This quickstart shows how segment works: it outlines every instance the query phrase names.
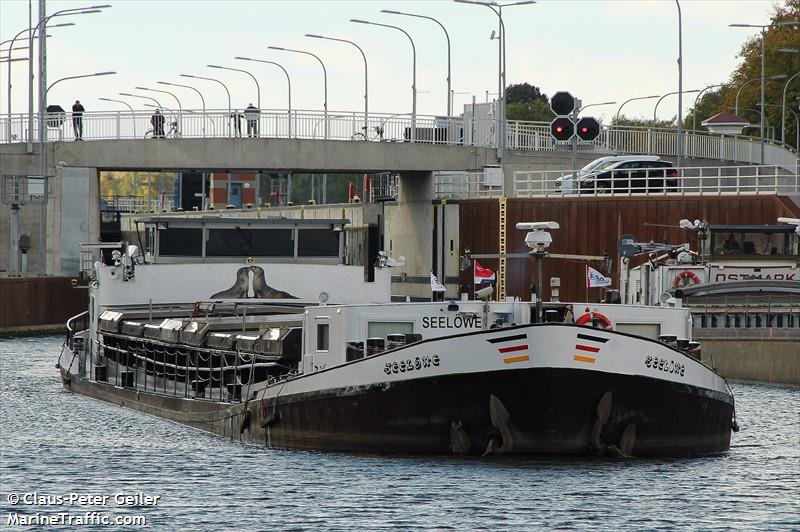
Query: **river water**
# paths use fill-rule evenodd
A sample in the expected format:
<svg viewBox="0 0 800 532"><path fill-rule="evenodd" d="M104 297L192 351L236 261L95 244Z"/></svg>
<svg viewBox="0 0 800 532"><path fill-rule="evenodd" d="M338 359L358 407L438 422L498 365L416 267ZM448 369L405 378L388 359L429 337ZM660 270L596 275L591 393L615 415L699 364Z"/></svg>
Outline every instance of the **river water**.
<svg viewBox="0 0 800 532"><path fill-rule="evenodd" d="M151 530L262 530L322 528L328 530L397 529L650 529L800 529L800 387L733 384L741 432L733 435L732 450L724 456L662 460L473 458L363 455L267 450L231 442L183 426L63 391L54 363L60 350L60 336L0 340L0 529L15 529L21 516L73 514L83 518L92 510L111 518L143 517ZM138 501L115 500L115 494L141 494L159 499L148 505ZM108 496L107 500L80 501L77 495Z"/></svg>

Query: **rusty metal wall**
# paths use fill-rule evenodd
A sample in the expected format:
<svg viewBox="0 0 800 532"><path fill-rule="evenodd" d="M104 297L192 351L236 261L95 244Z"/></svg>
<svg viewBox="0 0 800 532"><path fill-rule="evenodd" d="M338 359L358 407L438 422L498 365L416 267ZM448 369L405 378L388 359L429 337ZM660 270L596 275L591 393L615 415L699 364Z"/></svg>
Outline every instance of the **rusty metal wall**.
<svg viewBox="0 0 800 532"><path fill-rule="evenodd" d="M84 288L72 288L70 277L48 277L46 278L0 278L0 332L15 329L47 325L64 324L68 318L86 310L88 306L88 290Z"/></svg>
<svg viewBox="0 0 800 532"><path fill-rule="evenodd" d="M694 234L677 228L680 218L699 219L715 224L775 224L778 216L798 217L798 207L784 198L771 196L767 197L661 198L572 198L508 199L507 238L509 253L528 252L523 240L527 232L515 229L517 222L557 221L562 227L552 232L553 242L549 251L556 253L602 255L607 252L612 260L612 271L603 272L613 278L612 288L619 288L619 257L615 246L621 234L632 233L638 240L677 243L688 242L697 250ZM499 208L497 199L460 201L460 256L468 249L473 253L498 253ZM547 259L543 271L545 298L550 299L549 278L556 276L561 277L561 299L567 301L598 301L604 297L604 290L599 288L587 290L585 286L585 264L561 259ZM533 269L530 259L509 259L507 263L507 295L528 299L533 281ZM473 289L472 272L470 268L460 273L460 282ZM498 259L480 259L482 265L497 271ZM646 224L670 225L674 227L660 227Z"/></svg>

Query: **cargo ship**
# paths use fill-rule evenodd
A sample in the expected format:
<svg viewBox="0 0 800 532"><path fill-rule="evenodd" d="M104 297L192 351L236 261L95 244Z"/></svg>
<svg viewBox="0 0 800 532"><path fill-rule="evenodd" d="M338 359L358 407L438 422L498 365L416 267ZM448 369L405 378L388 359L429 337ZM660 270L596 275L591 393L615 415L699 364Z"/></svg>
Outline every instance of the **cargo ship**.
<svg viewBox="0 0 800 532"><path fill-rule="evenodd" d="M514 299L491 301L491 289L476 292L482 298L424 302L392 302L390 292L391 259L382 253L367 267L347 265L343 232L348 220L263 220L210 217L183 219L150 217L137 222L146 238L135 245L119 243L96 264L89 283L90 309L68 321L69 332L57 364L65 386L71 391L208 431L233 440L273 448L432 454L530 454L642 456L679 456L727 452L736 423L733 395L725 380L696 356L698 345L691 340L691 317L681 305L663 306L536 302ZM525 239L536 258L546 258L550 223L534 227Z"/></svg>

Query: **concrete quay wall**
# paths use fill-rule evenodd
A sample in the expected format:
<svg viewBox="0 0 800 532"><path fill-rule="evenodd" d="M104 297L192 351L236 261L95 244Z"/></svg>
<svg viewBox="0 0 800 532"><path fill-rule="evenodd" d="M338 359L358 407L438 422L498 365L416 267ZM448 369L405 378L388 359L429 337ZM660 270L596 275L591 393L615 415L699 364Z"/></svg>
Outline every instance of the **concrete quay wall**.
<svg viewBox="0 0 800 532"><path fill-rule="evenodd" d="M764 328L756 329L694 330L694 339L702 343L702 360L716 368L727 379L779 384L800 384L800 330L791 329Z"/></svg>

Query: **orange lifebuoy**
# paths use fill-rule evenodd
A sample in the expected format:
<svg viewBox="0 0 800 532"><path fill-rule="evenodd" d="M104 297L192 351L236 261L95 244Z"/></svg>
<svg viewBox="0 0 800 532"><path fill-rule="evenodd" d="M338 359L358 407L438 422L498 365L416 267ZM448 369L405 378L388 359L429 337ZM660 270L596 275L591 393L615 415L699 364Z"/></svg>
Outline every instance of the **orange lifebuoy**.
<svg viewBox="0 0 800 532"><path fill-rule="evenodd" d="M610 319L602 313L594 311L589 311L587 307L587 312L575 320L576 325L592 325L596 319L600 326L600 327L611 331L613 327Z"/></svg>
<svg viewBox="0 0 800 532"><path fill-rule="evenodd" d="M694 272L690 271L681 271L676 277L673 284L673 288L677 288L692 285L696 285L701 283L700 278Z"/></svg>

